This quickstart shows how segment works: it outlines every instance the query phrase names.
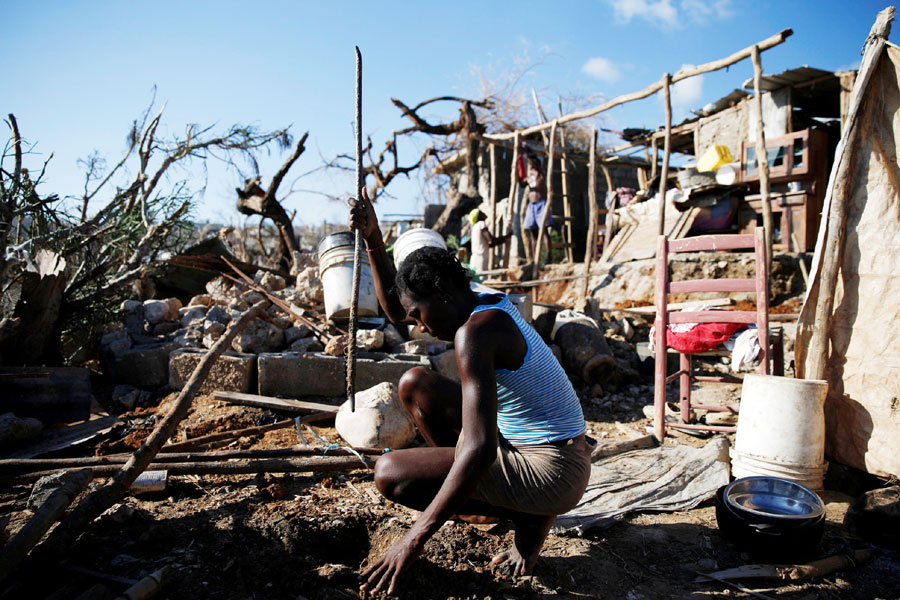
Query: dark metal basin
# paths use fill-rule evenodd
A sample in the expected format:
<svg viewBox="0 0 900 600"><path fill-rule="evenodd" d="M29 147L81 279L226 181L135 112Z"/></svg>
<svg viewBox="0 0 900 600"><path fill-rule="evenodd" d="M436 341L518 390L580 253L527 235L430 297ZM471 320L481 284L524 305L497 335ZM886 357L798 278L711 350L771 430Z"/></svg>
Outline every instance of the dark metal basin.
<svg viewBox="0 0 900 600"><path fill-rule="evenodd" d="M774 523L815 519L823 515L825 511L824 504L817 494L800 484L784 479L773 477L757 476L738 479L727 486L724 493L726 503L735 510L765 522Z"/></svg>

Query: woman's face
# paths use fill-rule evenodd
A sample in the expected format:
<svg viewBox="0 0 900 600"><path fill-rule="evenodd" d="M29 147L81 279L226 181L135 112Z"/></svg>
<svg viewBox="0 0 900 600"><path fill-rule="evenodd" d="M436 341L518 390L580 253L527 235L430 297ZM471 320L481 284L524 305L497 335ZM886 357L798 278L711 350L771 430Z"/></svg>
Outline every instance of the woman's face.
<svg viewBox="0 0 900 600"><path fill-rule="evenodd" d="M458 322L459 312L454 304L439 294L435 294L425 298L414 298L409 293L400 294L400 301L406 312L408 317L415 321L416 325L421 332L429 334L439 339L447 341L453 341L456 331L463 324Z"/></svg>

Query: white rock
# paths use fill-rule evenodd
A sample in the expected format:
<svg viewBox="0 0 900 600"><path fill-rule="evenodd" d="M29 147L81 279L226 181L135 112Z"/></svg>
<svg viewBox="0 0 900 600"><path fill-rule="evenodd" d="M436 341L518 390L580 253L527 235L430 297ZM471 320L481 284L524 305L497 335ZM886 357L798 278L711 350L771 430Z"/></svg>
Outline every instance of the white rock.
<svg viewBox="0 0 900 600"><path fill-rule="evenodd" d="M230 322L231 318L228 312L222 307L217 304L209 309L206 315L206 319L209 321L216 321L221 323L226 324Z"/></svg>
<svg viewBox="0 0 900 600"><path fill-rule="evenodd" d="M313 352L321 351L324 349L322 344L314 337L311 336L298 339L293 342L288 349L288 352L296 353Z"/></svg>
<svg viewBox="0 0 900 600"><path fill-rule="evenodd" d="M260 285L270 292L282 290L286 287L286 282L284 278L276 274L270 272L266 272L260 277L259 281Z"/></svg>
<svg viewBox="0 0 900 600"><path fill-rule="evenodd" d="M154 325L163 321L169 312L170 308L169 303L163 300L147 300L143 303L144 309L144 317L146 321L152 325Z"/></svg>
<svg viewBox="0 0 900 600"><path fill-rule="evenodd" d="M292 325L284 330L285 343L289 345L294 343L296 340L307 337L311 334L311 330L305 325Z"/></svg>
<svg viewBox="0 0 900 600"><path fill-rule="evenodd" d="M444 376L457 381L461 380L454 348L440 354L431 357L432 367L440 374Z"/></svg>
<svg viewBox="0 0 900 600"><path fill-rule="evenodd" d="M238 352L259 354L259 353L276 351L282 347L284 343L284 339L283 332L275 326L265 321L257 320L249 324L235 339L232 343L232 348Z"/></svg>
<svg viewBox="0 0 900 600"><path fill-rule="evenodd" d="M214 304L212 297L208 294L203 294L192 297L187 306L204 306L209 307Z"/></svg>
<svg viewBox="0 0 900 600"><path fill-rule="evenodd" d="M26 503L28 509L35 511L48 499L51 494L63 485L62 479L66 476L65 472L54 473L54 474L42 477L35 482L32 488L31 493Z"/></svg>
<svg viewBox="0 0 900 600"><path fill-rule="evenodd" d="M182 327L186 327L197 321L202 321L205 317L207 310L206 306L200 305L190 305L187 307L183 308L179 311L180 317L180 323Z"/></svg>
<svg viewBox="0 0 900 600"><path fill-rule="evenodd" d="M370 351L379 350L384 344L384 333L376 329L368 329L366 330L356 330L356 343L357 347Z"/></svg>
<svg viewBox="0 0 900 600"><path fill-rule="evenodd" d="M445 352L448 348L448 344L432 337L431 340L425 339L414 339L404 343L394 348L395 352L407 354L418 354L422 355L433 354L439 354Z"/></svg>
<svg viewBox="0 0 900 600"><path fill-rule="evenodd" d="M351 413L349 401L345 401L338 410L335 421L336 430L343 439L353 446L400 449L408 447L415 438L416 432L413 420L400 401L396 386L389 381L355 394L355 411Z"/></svg>
<svg viewBox="0 0 900 600"><path fill-rule="evenodd" d="M394 325L387 323L383 329L384 339L384 343L388 346L396 346L402 344L406 341Z"/></svg>

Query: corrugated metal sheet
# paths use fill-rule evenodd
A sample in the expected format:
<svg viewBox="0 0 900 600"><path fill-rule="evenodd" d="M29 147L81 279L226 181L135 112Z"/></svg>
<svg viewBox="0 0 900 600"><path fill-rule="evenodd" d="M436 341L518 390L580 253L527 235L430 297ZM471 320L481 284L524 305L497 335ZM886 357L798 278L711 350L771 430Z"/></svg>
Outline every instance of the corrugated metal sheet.
<svg viewBox="0 0 900 600"><path fill-rule="evenodd" d="M770 91L784 87L791 87L817 79L823 78L829 75L834 75L834 72L813 68L805 65L800 67L784 71L778 74L768 75L764 74L761 78L760 85L762 91ZM753 89L754 85L753 78L750 78L743 83L743 88L748 89Z"/></svg>

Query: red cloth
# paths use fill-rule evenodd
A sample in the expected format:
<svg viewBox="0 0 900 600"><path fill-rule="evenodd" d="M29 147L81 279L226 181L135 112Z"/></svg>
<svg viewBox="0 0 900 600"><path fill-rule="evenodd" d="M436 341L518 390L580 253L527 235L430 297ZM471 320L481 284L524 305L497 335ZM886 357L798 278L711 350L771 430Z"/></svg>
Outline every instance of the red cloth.
<svg viewBox="0 0 900 600"><path fill-rule="evenodd" d="M516 167L517 176L520 181L524 181L527 176L527 165L524 156L521 154L519 154Z"/></svg>
<svg viewBox="0 0 900 600"><path fill-rule="evenodd" d="M746 324L740 323L700 323L687 332L675 332L670 329L666 332L666 340L668 346L680 352L689 354L712 349L724 343L736 332L746 328Z"/></svg>

